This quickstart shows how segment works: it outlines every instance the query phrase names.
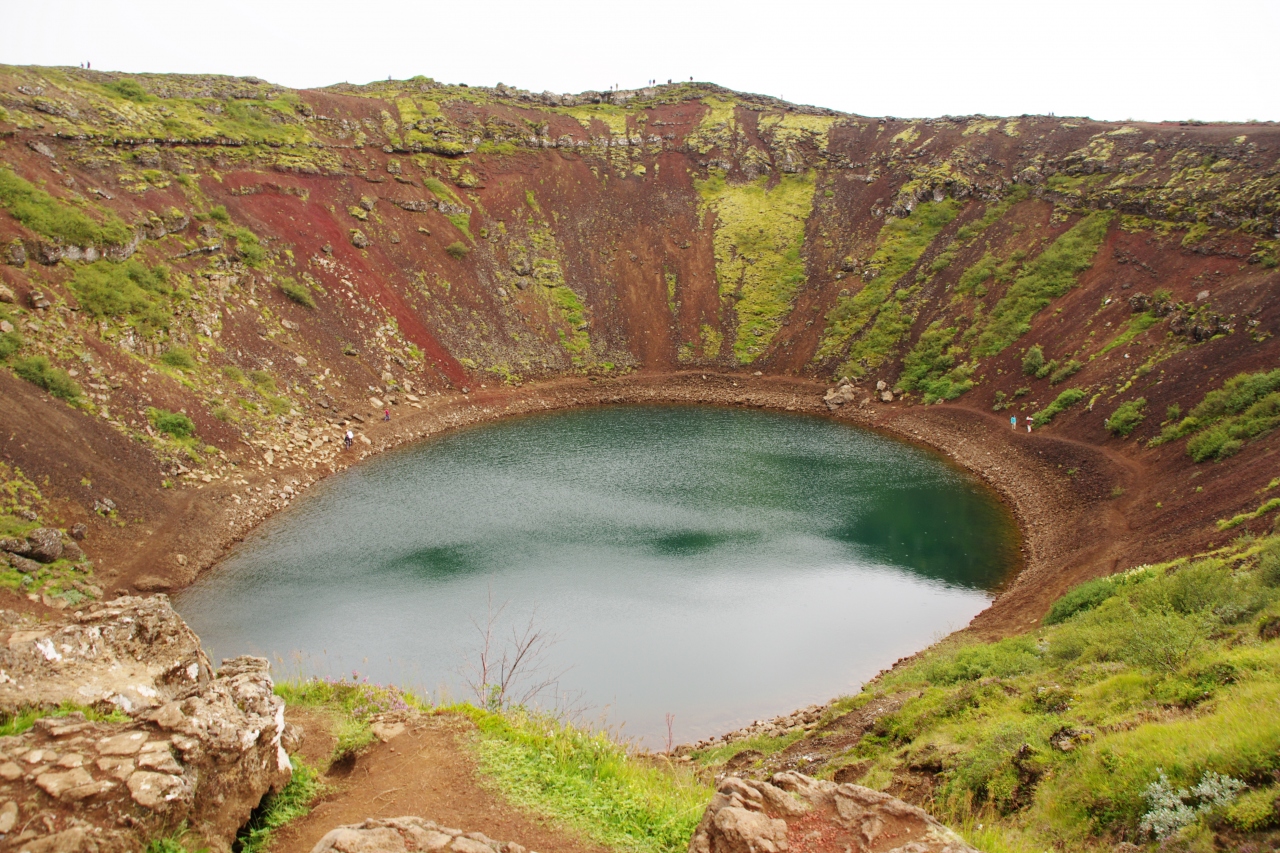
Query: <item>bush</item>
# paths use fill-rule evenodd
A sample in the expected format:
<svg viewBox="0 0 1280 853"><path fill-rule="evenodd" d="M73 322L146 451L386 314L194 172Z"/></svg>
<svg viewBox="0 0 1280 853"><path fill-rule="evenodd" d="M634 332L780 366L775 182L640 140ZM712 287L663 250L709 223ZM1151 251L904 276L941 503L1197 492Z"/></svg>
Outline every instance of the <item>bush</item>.
<svg viewBox="0 0 1280 853"><path fill-rule="evenodd" d="M224 205L218 205L209 211L208 217L222 224L230 224L230 217Z"/></svg>
<svg viewBox="0 0 1280 853"><path fill-rule="evenodd" d="M272 392L276 392L276 386L274 378L269 372L262 370L254 370L250 372L249 377L254 385L261 390Z"/></svg>
<svg viewBox="0 0 1280 853"><path fill-rule="evenodd" d="M290 278L285 278L280 285L281 291L290 299L296 303L310 309L314 309L316 304L308 287L304 284L298 282Z"/></svg>
<svg viewBox="0 0 1280 853"><path fill-rule="evenodd" d="M124 320L146 335L168 327L173 315L167 299L174 295L167 268L160 266L149 268L135 259L131 259L120 263L102 260L78 268L69 285L80 301L82 308L95 318L111 318Z"/></svg>
<svg viewBox="0 0 1280 853"><path fill-rule="evenodd" d="M195 432L195 425L186 414L173 412L161 409L149 408L147 412L150 421L157 431L171 436L177 439L183 439L190 438Z"/></svg>
<svg viewBox="0 0 1280 853"><path fill-rule="evenodd" d="M1064 391L1051 403L1046 407L1032 416L1035 426L1039 427L1044 426L1051 422L1058 414L1077 403L1086 396L1084 390L1072 388Z"/></svg>
<svg viewBox="0 0 1280 853"><path fill-rule="evenodd" d="M41 190L18 176L10 169L0 169L0 205L6 208L22 224L33 231L46 237L79 246L116 246L128 244L134 233L125 223L112 213L103 214L103 221L99 223L81 211Z"/></svg>
<svg viewBox="0 0 1280 853"><path fill-rule="evenodd" d="M44 355L36 355L15 362L13 366L14 372L21 378L43 389L55 397L71 402L77 401L82 391L77 383L64 370L52 366Z"/></svg>
<svg viewBox="0 0 1280 853"><path fill-rule="evenodd" d="M189 351L180 347L172 347L160 357L160 361L164 364L182 370L194 370L197 366L195 359Z"/></svg>
<svg viewBox="0 0 1280 853"><path fill-rule="evenodd" d="M1106 428L1113 434L1119 436L1128 436L1146 418L1143 410L1147 402L1145 398L1139 398L1121 404L1105 422Z"/></svg>
<svg viewBox="0 0 1280 853"><path fill-rule="evenodd" d="M1072 376L1080 370L1084 365L1080 362L1074 359L1069 361L1065 364L1052 371L1049 380L1050 384L1059 384Z"/></svg>
<svg viewBox="0 0 1280 853"><path fill-rule="evenodd" d="M1044 365L1045 361L1042 347L1039 345L1031 346L1026 352L1022 364L1022 370L1023 374L1033 376L1037 375Z"/></svg>
<svg viewBox="0 0 1280 853"><path fill-rule="evenodd" d="M135 79L125 78L105 84L103 88L118 96L137 103L142 103L151 99L147 92Z"/></svg>
<svg viewBox="0 0 1280 853"><path fill-rule="evenodd" d="M241 369L233 365L225 365L222 369L223 376L232 381L241 382L245 379L245 375Z"/></svg>
<svg viewBox="0 0 1280 853"><path fill-rule="evenodd" d="M229 236L236 240L236 249L244 263L251 268L259 268L266 261L266 253L257 236L247 228L242 227L229 231Z"/></svg>
<svg viewBox="0 0 1280 853"><path fill-rule="evenodd" d="M1280 815L1277 810L1277 801L1280 797L1280 793L1274 785L1257 790L1250 791L1241 796L1226 810L1225 819L1229 825L1246 832L1254 832L1276 826L1280 821Z"/></svg>
<svg viewBox="0 0 1280 853"><path fill-rule="evenodd" d="M1080 613L1093 609L1119 592L1121 588L1120 582L1115 577L1104 577L1088 581L1073 588L1055 602L1043 621L1045 625L1052 625L1061 623Z"/></svg>
<svg viewBox="0 0 1280 853"><path fill-rule="evenodd" d="M445 252L454 259L461 259L465 257L469 254L470 250L462 241L456 241L445 248Z"/></svg>
<svg viewBox="0 0 1280 853"><path fill-rule="evenodd" d="M1276 541L1267 546L1259 555L1258 566L1258 577L1263 584L1269 587L1280 587L1280 541Z"/></svg>
<svg viewBox="0 0 1280 853"><path fill-rule="evenodd" d="M0 361L4 361L21 349L23 341L19 333L15 332L0 334Z"/></svg>

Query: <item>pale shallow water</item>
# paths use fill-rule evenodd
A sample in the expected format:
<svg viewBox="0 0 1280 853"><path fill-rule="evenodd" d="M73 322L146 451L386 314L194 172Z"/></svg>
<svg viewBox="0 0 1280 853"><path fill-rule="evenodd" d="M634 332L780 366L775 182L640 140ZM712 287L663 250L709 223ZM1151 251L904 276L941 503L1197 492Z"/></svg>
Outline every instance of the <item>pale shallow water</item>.
<svg viewBox="0 0 1280 853"><path fill-rule="evenodd" d="M666 742L665 714L673 713L676 741L692 740L850 692L885 666L970 621L1016 565L1016 528L990 492L934 454L825 419L735 409L619 406L539 415L463 430L378 457L330 478L262 527L175 603L216 659L251 652L276 661L277 673L343 674L469 699L460 668L474 656L489 600L503 605L502 636L529 620L560 638L547 655L561 694L576 694L610 723L656 747Z"/></svg>

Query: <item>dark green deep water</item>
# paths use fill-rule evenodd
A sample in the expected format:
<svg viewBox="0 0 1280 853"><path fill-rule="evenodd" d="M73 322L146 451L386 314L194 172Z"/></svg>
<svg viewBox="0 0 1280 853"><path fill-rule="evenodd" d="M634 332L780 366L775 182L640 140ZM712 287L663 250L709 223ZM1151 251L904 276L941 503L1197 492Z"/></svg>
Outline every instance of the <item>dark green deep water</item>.
<svg viewBox="0 0 1280 853"><path fill-rule="evenodd" d="M706 407L609 407L533 416L460 431L370 461L331 478L261 528L210 574L179 597L176 605L217 658L256 652L316 674L347 674L468 698L459 670L474 655L489 599L504 604L501 637L530 620L560 638L548 655L562 693L579 694L613 724L658 746L665 738L664 714L674 713L676 740L689 740L850 692L875 672L973 618L1017 563L1016 527L990 492L937 456L877 435L818 418Z"/></svg>

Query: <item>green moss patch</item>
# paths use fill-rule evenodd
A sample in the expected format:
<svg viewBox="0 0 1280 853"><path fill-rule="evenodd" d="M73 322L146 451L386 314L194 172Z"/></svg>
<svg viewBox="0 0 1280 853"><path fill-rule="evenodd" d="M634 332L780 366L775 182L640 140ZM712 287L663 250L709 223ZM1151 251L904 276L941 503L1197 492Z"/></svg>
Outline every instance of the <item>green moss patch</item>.
<svg viewBox="0 0 1280 853"><path fill-rule="evenodd" d="M1029 330L1032 318L1055 298L1062 296L1074 285L1079 274L1090 268L1105 237L1113 214L1109 212L1095 212L1087 216L1058 238L1038 256L1027 263L1004 295L992 309L974 347L975 354L982 356L996 355Z"/></svg>
<svg viewBox="0 0 1280 853"><path fill-rule="evenodd" d="M696 185L707 208L716 214L714 241L717 280L721 296L734 301L738 324L732 351L740 364L748 364L764 353L794 306L795 292L805 278L805 266L802 254L806 222L812 208L815 180L812 172L801 175L785 175L771 189L766 178L746 184L731 184L717 173Z"/></svg>
<svg viewBox="0 0 1280 853"><path fill-rule="evenodd" d="M127 244L133 237L132 231L114 214L109 212L100 214L100 222L76 207L57 199L18 176L10 169L0 169L0 204L23 225L44 237L78 246L119 246Z"/></svg>

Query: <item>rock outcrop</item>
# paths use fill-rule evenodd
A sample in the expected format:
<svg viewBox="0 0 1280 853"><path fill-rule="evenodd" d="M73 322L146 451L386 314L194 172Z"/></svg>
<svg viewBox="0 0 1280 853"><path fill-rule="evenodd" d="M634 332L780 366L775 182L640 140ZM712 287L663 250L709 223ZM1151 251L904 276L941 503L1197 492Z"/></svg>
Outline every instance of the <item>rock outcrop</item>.
<svg viewBox="0 0 1280 853"><path fill-rule="evenodd" d="M136 851L149 840L185 824L215 850L229 850L236 833L267 792L280 789L291 777L283 701L274 695L267 660L247 656L225 661L215 675L196 637L161 595L153 598L123 598L90 607L59 623L24 622L8 611L0 611L0 709L11 716L34 709L40 716L28 731L0 739L0 848L27 851Z"/></svg>
<svg viewBox="0 0 1280 853"><path fill-rule="evenodd" d="M818 853L822 851L849 851L853 853L978 853L951 831L921 810L889 795L859 786L814 779L792 771L773 775L767 783L732 777L722 780L690 843L690 853Z"/></svg>
<svg viewBox="0 0 1280 853"><path fill-rule="evenodd" d="M400 817L385 819L368 819L361 824L340 826L327 833L313 848L312 853L426 853L430 851L450 851L454 853L528 853L524 847L512 842L498 842L480 833L442 827L433 822L417 817Z"/></svg>

